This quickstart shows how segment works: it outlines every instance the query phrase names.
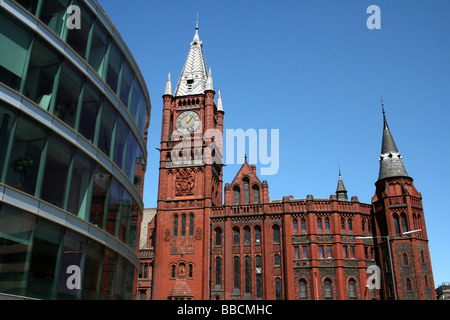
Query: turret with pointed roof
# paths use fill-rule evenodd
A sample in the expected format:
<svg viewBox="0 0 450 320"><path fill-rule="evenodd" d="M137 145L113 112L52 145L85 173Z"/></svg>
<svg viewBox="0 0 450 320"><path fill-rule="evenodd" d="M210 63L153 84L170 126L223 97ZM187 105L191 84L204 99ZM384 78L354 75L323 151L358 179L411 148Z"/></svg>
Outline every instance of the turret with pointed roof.
<svg viewBox="0 0 450 320"><path fill-rule="evenodd" d="M343 182L343 181L340 170L339 168L339 176L338 183L336 191L337 199L339 200L346 201L348 200L347 191Z"/></svg>
<svg viewBox="0 0 450 320"><path fill-rule="evenodd" d="M399 153L389 128L385 116L384 106L382 103L383 115L383 132L382 145L380 159L379 158L380 164L379 175L378 180L395 177L409 177L406 171L402 161L402 157Z"/></svg>

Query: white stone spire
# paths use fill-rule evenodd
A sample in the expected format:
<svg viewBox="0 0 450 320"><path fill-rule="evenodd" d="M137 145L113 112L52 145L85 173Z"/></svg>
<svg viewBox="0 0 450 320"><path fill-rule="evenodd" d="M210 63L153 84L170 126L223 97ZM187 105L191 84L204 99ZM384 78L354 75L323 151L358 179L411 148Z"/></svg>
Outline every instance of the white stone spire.
<svg viewBox="0 0 450 320"><path fill-rule="evenodd" d="M172 90L171 81L170 70L168 76L168 77L164 93L164 95L172 95Z"/></svg>
<svg viewBox="0 0 450 320"><path fill-rule="evenodd" d="M212 76L211 68L210 66L209 70L206 86L205 90L210 90L214 91L214 88Z"/></svg>
<svg viewBox="0 0 450 320"><path fill-rule="evenodd" d="M199 37L198 32L198 21L197 24L194 37L190 45L190 49L187 57L175 91L174 96L181 96L190 95L203 94L206 88L208 77L207 70L202 50L202 42Z"/></svg>
<svg viewBox="0 0 450 320"><path fill-rule="evenodd" d="M220 88L218 92L217 103L217 110L220 111L224 111L223 108L221 95Z"/></svg>

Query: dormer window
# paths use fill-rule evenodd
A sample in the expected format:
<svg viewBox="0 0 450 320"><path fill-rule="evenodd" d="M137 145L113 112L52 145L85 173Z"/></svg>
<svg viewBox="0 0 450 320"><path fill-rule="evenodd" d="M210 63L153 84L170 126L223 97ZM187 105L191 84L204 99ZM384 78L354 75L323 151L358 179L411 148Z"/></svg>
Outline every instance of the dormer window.
<svg viewBox="0 0 450 320"><path fill-rule="evenodd" d="M192 86L194 82L194 80L192 79L190 79L186 81L188 90L192 90Z"/></svg>

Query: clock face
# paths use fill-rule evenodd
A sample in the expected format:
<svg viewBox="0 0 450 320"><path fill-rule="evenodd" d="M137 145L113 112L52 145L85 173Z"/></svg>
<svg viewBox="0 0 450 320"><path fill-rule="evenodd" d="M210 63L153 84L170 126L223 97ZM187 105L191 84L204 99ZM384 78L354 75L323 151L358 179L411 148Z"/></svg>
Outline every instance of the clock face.
<svg viewBox="0 0 450 320"><path fill-rule="evenodd" d="M198 114L196 112L192 111L186 111L179 115L177 119L176 124L178 130L184 133L190 133L195 131L198 127L200 123L200 118Z"/></svg>

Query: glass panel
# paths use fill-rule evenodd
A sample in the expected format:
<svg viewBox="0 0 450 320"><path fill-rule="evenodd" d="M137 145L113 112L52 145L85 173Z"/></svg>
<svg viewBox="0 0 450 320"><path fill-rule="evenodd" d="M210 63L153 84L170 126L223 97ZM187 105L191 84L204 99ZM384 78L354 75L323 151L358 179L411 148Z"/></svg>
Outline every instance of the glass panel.
<svg viewBox="0 0 450 320"><path fill-rule="evenodd" d="M105 252L103 260L103 265L101 285L100 292L100 299L113 299L114 291L115 278L116 274L117 263L117 258L118 254L112 250L106 247Z"/></svg>
<svg viewBox="0 0 450 320"><path fill-rule="evenodd" d="M128 234L128 239L126 242L132 250L136 250L137 239L137 235L138 217L142 214L139 207L133 198L132 211L132 212L130 224L130 230Z"/></svg>
<svg viewBox="0 0 450 320"><path fill-rule="evenodd" d="M117 232L118 220L118 215L121 201L124 189L117 180L113 178L111 182L109 197L108 212L106 231L115 236Z"/></svg>
<svg viewBox="0 0 450 320"><path fill-rule="evenodd" d="M93 175L95 168L95 163L89 158L81 152L77 150L73 163L73 167L69 197L67 209L68 211L81 217L85 217L88 215L85 211L89 209L87 202L89 197L89 195L87 191Z"/></svg>
<svg viewBox="0 0 450 320"><path fill-rule="evenodd" d="M98 167L94 176L94 183L93 187L92 198L89 221L99 228L103 228L104 223L103 222L104 218L105 204L106 199L111 181L111 175L105 171L102 167L98 166Z"/></svg>
<svg viewBox="0 0 450 320"><path fill-rule="evenodd" d="M84 258L86 247L86 237L69 229L66 229L64 237L63 254L61 260L61 266L59 276L58 299L80 299L82 291L81 282L79 289L67 286L69 284L74 285L77 281L81 281L81 279L75 280L73 279L74 272L69 270L69 266L77 266L80 270L80 276L82 276L84 267L82 264Z"/></svg>
<svg viewBox="0 0 450 320"><path fill-rule="evenodd" d="M26 296L36 297L44 299L48 299L55 298L56 284L58 278L59 268L59 264L61 257L61 248L63 240L63 228L45 219L39 218L37 221L31 259L29 276Z"/></svg>
<svg viewBox="0 0 450 320"><path fill-rule="evenodd" d="M115 277L114 292L114 300L118 300L122 299L124 292L125 287L126 271L126 262L124 258L120 255L118 255L118 259L117 264Z"/></svg>
<svg viewBox="0 0 450 320"><path fill-rule="evenodd" d="M185 236L186 224L186 216L183 214L181 217L181 236L183 237Z"/></svg>
<svg viewBox="0 0 450 320"><path fill-rule="evenodd" d="M123 57L121 53L116 44L112 43L111 43L109 56L109 60L106 81L108 85L109 85L113 92L117 92L118 86L118 80L120 71L122 67L123 59Z"/></svg>
<svg viewBox="0 0 450 320"><path fill-rule="evenodd" d="M75 124L78 102L82 85L82 79L79 73L72 68L68 63L64 63L62 69L60 80L55 103L54 111L54 115L56 116L73 128Z"/></svg>
<svg viewBox="0 0 450 320"><path fill-rule="evenodd" d="M18 25L10 19L8 15L0 13L0 46L1 50L0 59L0 81L15 90L19 89L23 75L28 51L32 37L32 33L29 32L24 28Z"/></svg>
<svg viewBox="0 0 450 320"><path fill-rule="evenodd" d="M259 202L259 188L258 186L254 186L253 189L253 199L255 204L258 204Z"/></svg>
<svg viewBox="0 0 450 320"><path fill-rule="evenodd" d="M88 61L92 68L97 71L100 76L104 79L104 71L105 57L109 41L106 32L102 26L100 22L96 22L94 26L90 48L89 56Z"/></svg>
<svg viewBox="0 0 450 320"><path fill-rule="evenodd" d="M280 241L280 229L278 225L274 225L273 228L273 239L274 243L279 243Z"/></svg>
<svg viewBox="0 0 450 320"><path fill-rule="evenodd" d="M236 228L233 228L233 245L238 246L240 245L240 231L238 227L234 227Z"/></svg>
<svg viewBox="0 0 450 320"><path fill-rule="evenodd" d="M141 192L142 186L142 177L144 173L144 169L143 152L139 146L137 148L135 161L134 176L134 184L139 193Z"/></svg>
<svg viewBox="0 0 450 320"><path fill-rule="evenodd" d="M123 67L121 81L120 98L125 107L128 108L129 97L130 97L131 86L133 79L133 74L129 65L126 61L123 65Z"/></svg>
<svg viewBox="0 0 450 320"><path fill-rule="evenodd" d="M191 213L190 217L189 226L189 236L193 236L194 234L194 217Z"/></svg>
<svg viewBox="0 0 450 320"><path fill-rule="evenodd" d="M98 140L98 146L100 150L104 152L108 156L110 156L112 137L114 127L118 117L118 113L114 107L107 101L105 99L102 109L102 115L100 128Z"/></svg>
<svg viewBox="0 0 450 320"><path fill-rule="evenodd" d="M36 216L31 214L26 213L17 208L4 204L1 205L0 213L0 292L19 295L24 295L27 283L27 278L29 270L29 259L31 250L33 230L35 229Z"/></svg>
<svg viewBox="0 0 450 320"><path fill-rule="evenodd" d="M119 168L123 169L123 164L124 156L125 147L128 137L129 128L121 116L119 116L116 124L114 152L113 160Z"/></svg>
<svg viewBox="0 0 450 320"><path fill-rule="evenodd" d="M128 139L126 155L125 173L127 177L129 177L131 181L133 181L134 173L134 167L136 159L136 155L138 144L136 139L134 135L131 130L129 130L128 135Z"/></svg>
<svg viewBox="0 0 450 320"><path fill-rule="evenodd" d="M143 97L142 91L139 84L138 80L135 78L133 83L132 96L131 102L129 106L128 105L128 109L132 117L135 121L137 123L138 123L139 115L138 110L139 112L139 105Z"/></svg>
<svg viewBox="0 0 450 320"><path fill-rule="evenodd" d="M40 14L40 20L43 22L52 30L59 36L62 37L64 30L66 30L65 26L67 13L66 12L71 0L43 0L43 3Z"/></svg>
<svg viewBox="0 0 450 320"><path fill-rule="evenodd" d="M221 228L216 228L215 231L215 246L221 246L222 242L222 232Z"/></svg>
<svg viewBox="0 0 450 320"><path fill-rule="evenodd" d="M41 106L44 110L49 110L50 103L52 95L54 79L59 67L59 57L56 52L47 45L40 39L36 38L33 45L25 86L23 92L23 94Z"/></svg>
<svg viewBox="0 0 450 320"><path fill-rule="evenodd" d="M234 288L239 289L240 289L240 258L238 257L234 257Z"/></svg>
<svg viewBox="0 0 450 320"><path fill-rule="evenodd" d="M88 238L87 242L86 251L84 270L83 282L82 287L82 298L85 299L93 300L98 298L98 287L100 274L101 270L101 266L102 258L104 254L104 246L93 240Z"/></svg>
<svg viewBox="0 0 450 320"><path fill-rule="evenodd" d="M89 83L85 84L81 108L82 108L81 113L78 131L88 140L93 143L95 133L96 123L100 108L102 99L100 94L97 89L93 88L95 87Z"/></svg>
<svg viewBox="0 0 450 320"><path fill-rule="evenodd" d="M239 205L240 201L240 191L238 187L235 187L234 190L234 205Z"/></svg>
<svg viewBox="0 0 450 320"><path fill-rule="evenodd" d="M136 122L141 133L143 136L145 133L145 126L147 111L147 104L143 95L142 94L141 101L141 102L139 106L139 118Z"/></svg>
<svg viewBox="0 0 450 320"><path fill-rule="evenodd" d="M90 13L80 1L77 0L73 1L73 5L77 5L80 9L81 13L80 25L81 29L72 28L74 29L68 29L68 32L66 41L81 57L85 58L86 50L89 34L92 24L93 19Z"/></svg>
<svg viewBox="0 0 450 320"><path fill-rule="evenodd" d="M219 257L217 257L215 262L216 266L216 270L215 285L220 286L221 284L221 258Z"/></svg>
<svg viewBox="0 0 450 320"><path fill-rule="evenodd" d="M130 194L125 190L124 190L121 203L120 210L120 215L119 238L122 242L126 243L127 239L127 232L129 232L131 215L132 213L132 198Z"/></svg>
<svg viewBox="0 0 450 320"><path fill-rule="evenodd" d="M48 149L43 182L41 193L41 199L42 199L62 208L64 203L64 196L66 191L66 187L69 167L70 166L73 154L73 148L62 140L53 136L51 136L48 143Z"/></svg>
<svg viewBox="0 0 450 320"><path fill-rule="evenodd" d="M17 111L0 102L0 150L3 150L0 153L0 180L3 175L3 171L4 169L7 173L8 167L4 168L6 159L6 155L11 133L12 128L17 118Z"/></svg>
<svg viewBox="0 0 450 320"><path fill-rule="evenodd" d="M46 140L46 132L43 127L41 127L24 115L20 115L18 118L17 126L10 158L9 169L7 172L6 182L7 184L30 194L34 194L35 190L41 157L41 153L44 147Z"/></svg>

